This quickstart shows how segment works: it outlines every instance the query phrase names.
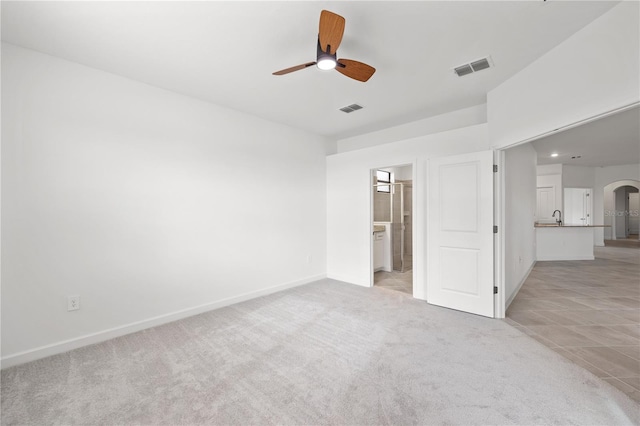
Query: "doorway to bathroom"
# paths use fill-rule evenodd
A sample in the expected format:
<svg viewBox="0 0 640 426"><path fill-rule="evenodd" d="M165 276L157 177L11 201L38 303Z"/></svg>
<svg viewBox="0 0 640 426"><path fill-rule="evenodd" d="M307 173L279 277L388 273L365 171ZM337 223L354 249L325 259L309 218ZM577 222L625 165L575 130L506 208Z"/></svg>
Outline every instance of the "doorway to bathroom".
<svg viewBox="0 0 640 426"><path fill-rule="evenodd" d="M413 295L413 171L413 165L401 165L376 169L372 170L372 207L373 229L372 236L373 258L373 286L401 292Z"/></svg>

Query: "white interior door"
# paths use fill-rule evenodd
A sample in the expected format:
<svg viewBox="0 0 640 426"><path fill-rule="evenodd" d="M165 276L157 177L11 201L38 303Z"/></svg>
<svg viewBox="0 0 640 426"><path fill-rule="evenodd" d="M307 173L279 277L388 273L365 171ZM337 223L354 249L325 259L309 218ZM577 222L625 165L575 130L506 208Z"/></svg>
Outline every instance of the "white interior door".
<svg viewBox="0 0 640 426"><path fill-rule="evenodd" d="M429 159L428 183L427 230L427 302L454 309L490 317L494 317L493 242L493 151L481 152L448 157Z"/></svg>
<svg viewBox="0 0 640 426"><path fill-rule="evenodd" d="M590 214L591 210L591 189L583 188L564 188L564 225L591 225L591 220Z"/></svg>

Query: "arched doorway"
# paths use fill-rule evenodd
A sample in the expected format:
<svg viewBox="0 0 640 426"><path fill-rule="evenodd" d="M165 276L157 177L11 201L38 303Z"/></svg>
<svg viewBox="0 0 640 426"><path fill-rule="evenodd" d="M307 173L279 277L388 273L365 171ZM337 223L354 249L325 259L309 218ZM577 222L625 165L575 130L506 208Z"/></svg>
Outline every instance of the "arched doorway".
<svg viewBox="0 0 640 426"><path fill-rule="evenodd" d="M628 239L630 236L635 239L639 239L638 227L640 216L640 198L640 182L636 180L621 180L609 184L604 187L604 224L610 226L604 230L604 240Z"/></svg>

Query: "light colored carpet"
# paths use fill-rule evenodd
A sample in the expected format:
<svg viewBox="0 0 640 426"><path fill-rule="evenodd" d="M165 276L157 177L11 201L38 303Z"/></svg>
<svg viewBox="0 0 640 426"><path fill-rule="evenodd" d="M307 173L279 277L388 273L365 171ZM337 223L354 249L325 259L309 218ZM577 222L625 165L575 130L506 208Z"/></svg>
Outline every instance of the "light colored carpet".
<svg viewBox="0 0 640 426"><path fill-rule="evenodd" d="M435 307L399 292L376 288L364 288L327 280L317 282L70 352L2 371L2 424L245 424L542 424L640 424L640 407L614 388L504 322Z"/></svg>

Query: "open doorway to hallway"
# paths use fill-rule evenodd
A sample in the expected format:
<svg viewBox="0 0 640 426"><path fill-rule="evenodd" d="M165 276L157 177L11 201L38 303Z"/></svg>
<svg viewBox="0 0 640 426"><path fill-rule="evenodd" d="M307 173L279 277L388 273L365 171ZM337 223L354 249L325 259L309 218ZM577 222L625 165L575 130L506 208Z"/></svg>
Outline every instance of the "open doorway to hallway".
<svg viewBox="0 0 640 426"><path fill-rule="evenodd" d="M595 261L578 260L568 261L537 262L517 295L507 311L506 321L526 334L621 390L634 400L640 403L640 289L638 282L640 275L640 247L595 247Z"/></svg>
<svg viewBox="0 0 640 426"><path fill-rule="evenodd" d="M372 189L373 199L372 208L373 228L372 240L373 254L373 285L413 295L413 180L413 165L401 165L376 169L372 170Z"/></svg>
<svg viewBox="0 0 640 426"><path fill-rule="evenodd" d="M532 236L530 218L520 220L533 206L526 205L524 211L514 210L533 198L531 189L524 198L517 190L505 191L507 224L519 224L505 241L506 287L514 288L507 302L506 321L521 331L626 393L633 400L640 402L640 250L636 234L637 196L640 187L638 137L640 133L639 108L634 108L607 115L530 142L535 151L537 198L535 224L533 230L534 263L531 269L521 274L519 258L510 254L522 248L523 235ZM524 144L505 151L507 160L521 153L520 167L506 167L505 179L512 187L523 179L524 161L531 161L530 152Z"/></svg>
<svg viewBox="0 0 640 426"><path fill-rule="evenodd" d="M612 183L604 187L605 209L605 217L610 220L611 229L609 233L605 232L604 246L631 247L640 247L639 231L640 215L640 200L639 195L640 185L640 181L634 180L626 180Z"/></svg>

